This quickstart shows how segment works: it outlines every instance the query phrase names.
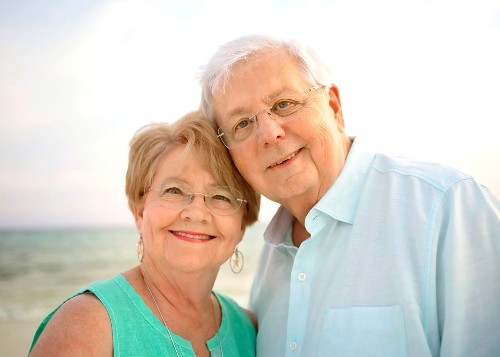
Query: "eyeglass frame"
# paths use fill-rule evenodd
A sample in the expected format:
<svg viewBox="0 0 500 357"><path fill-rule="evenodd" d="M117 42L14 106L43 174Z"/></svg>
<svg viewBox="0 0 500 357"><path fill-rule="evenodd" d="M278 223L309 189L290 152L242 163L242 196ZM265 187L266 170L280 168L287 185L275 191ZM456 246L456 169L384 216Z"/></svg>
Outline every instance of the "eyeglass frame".
<svg viewBox="0 0 500 357"><path fill-rule="evenodd" d="M213 196L206 193L196 192L184 192L181 190L182 194L180 194L183 198L188 200L178 207L166 207L173 210L183 210L195 201L196 196L203 196L204 206L212 213L219 216L229 216L235 214L242 207L243 203L248 203L247 200L238 197L234 197L237 202L239 202L239 206L230 212L226 213L222 213L214 211L214 209L217 210L217 208L210 207L210 204L207 205L207 197L211 202ZM158 192L157 196L160 201L172 203L174 202L163 199L160 193L162 187L157 188L149 188L146 193L153 191ZM214 186L212 189L220 188L233 190L241 195L241 193L235 188L228 186ZM172 181L177 181L176 179Z"/></svg>
<svg viewBox="0 0 500 357"><path fill-rule="evenodd" d="M251 115L247 117L243 117L242 119L246 119L251 121L257 123L257 129L258 127L258 117L261 113L266 112L272 118L272 114L276 114L280 118L284 118L290 115L297 113L301 108L299 108L295 111L289 114L284 116L280 116L280 115L272 111L273 107L280 101L278 100L271 106L267 108L262 109ZM223 143L226 148L230 150L236 148L234 147L241 145L245 141L252 136L253 130L249 136L241 141L237 142L235 141L236 145L231 145L227 144L223 138L223 136L228 134L222 131L222 125L217 130L217 136ZM306 94L310 94L318 89L325 88L326 86L322 84L318 84L305 90L299 93L302 95ZM305 102L310 97L308 96L302 100Z"/></svg>

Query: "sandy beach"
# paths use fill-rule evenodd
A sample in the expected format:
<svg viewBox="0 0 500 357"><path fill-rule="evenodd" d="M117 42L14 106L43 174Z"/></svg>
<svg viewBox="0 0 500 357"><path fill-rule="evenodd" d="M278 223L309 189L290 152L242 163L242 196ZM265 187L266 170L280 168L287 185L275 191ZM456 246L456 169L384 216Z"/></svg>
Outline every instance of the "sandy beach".
<svg viewBox="0 0 500 357"><path fill-rule="evenodd" d="M13 357L27 356L32 339L40 321L8 321L0 320L0 356Z"/></svg>

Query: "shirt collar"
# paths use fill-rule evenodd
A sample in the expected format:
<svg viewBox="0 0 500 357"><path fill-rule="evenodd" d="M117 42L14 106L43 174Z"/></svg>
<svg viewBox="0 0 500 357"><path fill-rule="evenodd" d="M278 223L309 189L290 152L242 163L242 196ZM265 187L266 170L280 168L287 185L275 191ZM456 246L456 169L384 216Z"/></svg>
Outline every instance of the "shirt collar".
<svg viewBox="0 0 500 357"><path fill-rule="evenodd" d="M362 144L358 139L353 138L352 144L342 171L334 183L319 201L311 210L306 217L306 226L312 214L311 213L316 210L324 213L337 220L352 224L353 222L360 195L369 169L374 158L374 154L364 151Z"/></svg>
<svg viewBox="0 0 500 357"><path fill-rule="evenodd" d="M284 238L285 240L287 230L289 229L294 219L292 215L284 206L280 206L273 217L266 229L264 233L264 240L269 244L273 246L277 246L280 244L284 243Z"/></svg>
<svg viewBox="0 0 500 357"><path fill-rule="evenodd" d="M352 138L353 142L345 162L344 166L340 174L332 186L311 210L306 217L306 227L310 225L314 210L319 211L328 215L337 220L352 224L360 195L370 166L374 159L374 155L365 151L359 139ZM274 246L282 244L286 233L294 219L290 212L284 207L280 206L270 222L264 233L264 238L266 242Z"/></svg>

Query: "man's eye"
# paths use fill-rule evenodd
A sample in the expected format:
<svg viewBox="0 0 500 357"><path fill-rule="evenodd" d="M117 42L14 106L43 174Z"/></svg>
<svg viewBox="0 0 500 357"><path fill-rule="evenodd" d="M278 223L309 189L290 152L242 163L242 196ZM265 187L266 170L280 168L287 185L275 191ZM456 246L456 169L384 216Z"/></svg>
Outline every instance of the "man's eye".
<svg viewBox="0 0 500 357"><path fill-rule="evenodd" d="M280 100L275 103L272 108L272 112L280 116L287 116L291 114L292 114L299 109L300 109L300 103L294 100L288 99L284 100Z"/></svg>
<svg viewBox="0 0 500 357"><path fill-rule="evenodd" d="M281 101L277 101L279 102L275 103L274 108L276 108L276 110L284 109L291 105L293 105L293 102L288 100L285 100Z"/></svg>
<svg viewBox="0 0 500 357"><path fill-rule="evenodd" d="M236 131L248 127L251 123L250 119L246 118L239 121L238 121L234 127L234 131Z"/></svg>

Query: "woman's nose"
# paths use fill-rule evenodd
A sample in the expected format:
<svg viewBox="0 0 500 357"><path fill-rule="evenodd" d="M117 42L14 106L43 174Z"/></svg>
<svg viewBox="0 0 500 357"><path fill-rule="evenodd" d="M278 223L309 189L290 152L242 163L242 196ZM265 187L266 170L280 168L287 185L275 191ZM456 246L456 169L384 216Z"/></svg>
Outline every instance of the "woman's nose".
<svg viewBox="0 0 500 357"><path fill-rule="evenodd" d="M205 199L205 195L201 193L193 193L189 204L182 209L181 216L183 219L200 220L206 221L208 217L211 217L211 213L206 204Z"/></svg>

